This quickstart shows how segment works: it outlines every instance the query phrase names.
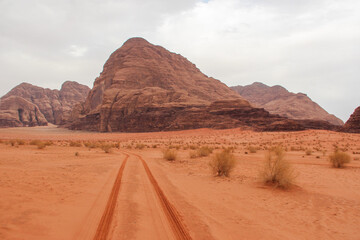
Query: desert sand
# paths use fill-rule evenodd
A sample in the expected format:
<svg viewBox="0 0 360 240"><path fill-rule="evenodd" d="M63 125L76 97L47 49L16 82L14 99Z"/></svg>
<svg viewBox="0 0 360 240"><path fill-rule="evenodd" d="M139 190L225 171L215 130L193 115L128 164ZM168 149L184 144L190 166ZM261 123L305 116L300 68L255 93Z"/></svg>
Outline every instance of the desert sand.
<svg viewBox="0 0 360 240"><path fill-rule="evenodd" d="M0 239L24 239L29 240L60 239L222 239L360 239L360 135L325 131L279 132L255 132L238 129L218 130L203 129L184 131L148 133L101 133L72 131L49 126L44 127L0 129ZM286 191L262 184L258 175L263 163L267 148L281 144L286 151L286 159L290 161L296 173L295 185ZM236 158L236 167L229 177L215 177L209 169L209 162L213 155L224 147L233 147ZM345 168L337 169L329 167L328 157L335 145L349 153L352 160ZM191 147L208 146L214 148L214 153L206 157L190 158ZM177 150L177 159L171 162L164 159L162 150L171 147ZM89 143L112 144L111 153L106 153L99 147L92 148ZM30 144L34 140L50 143L42 149ZM254 154L249 151L250 146L258 149ZM306 150L311 150L311 154L306 154Z"/></svg>

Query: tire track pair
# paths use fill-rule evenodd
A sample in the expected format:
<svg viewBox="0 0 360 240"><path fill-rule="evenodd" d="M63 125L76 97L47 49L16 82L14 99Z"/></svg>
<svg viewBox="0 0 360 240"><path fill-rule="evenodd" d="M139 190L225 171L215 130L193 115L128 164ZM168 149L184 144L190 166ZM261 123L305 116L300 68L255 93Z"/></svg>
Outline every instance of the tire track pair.
<svg viewBox="0 0 360 240"><path fill-rule="evenodd" d="M175 208L170 202L162 191L144 159L140 155L132 154L133 155L140 159L142 163L148 177L158 197L164 212L168 220L172 230L174 234L178 240L192 240L192 239L186 227L182 221L181 216ZM104 212L99 224L95 235L93 240L106 240L110 229L116 205L117 197L118 197L121 184L121 180L125 165L130 155L124 152L126 157L122 164L120 168L113 187Z"/></svg>
<svg viewBox="0 0 360 240"><path fill-rule="evenodd" d="M122 175L127 161L130 155L126 154L125 155L125 159L122 164L119 170L114 184L111 192L104 212L101 219L94 237L93 240L106 240L108 235L113 217L114 211L116 206L117 198L118 197L121 184Z"/></svg>

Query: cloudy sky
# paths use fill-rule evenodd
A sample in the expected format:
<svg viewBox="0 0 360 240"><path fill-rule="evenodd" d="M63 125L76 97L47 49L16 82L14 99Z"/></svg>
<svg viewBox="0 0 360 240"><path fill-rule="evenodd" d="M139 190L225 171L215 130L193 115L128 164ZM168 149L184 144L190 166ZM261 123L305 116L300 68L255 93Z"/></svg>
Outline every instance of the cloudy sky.
<svg viewBox="0 0 360 240"><path fill-rule="evenodd" d="M303 92L328 111L346 121L355 108L360 105L360 0L354 0L175 0L28 0L0 0L0 96L21 82L28 82L42 87L57 88L66 80L78 81L91 87L95 78L99 75L107 58L129 38L137 36L144 37L153 44L160 45L187 58L206 74L220 80L229 86L250 84L257 81L270 85L281 85L293 92Z"/></svg>

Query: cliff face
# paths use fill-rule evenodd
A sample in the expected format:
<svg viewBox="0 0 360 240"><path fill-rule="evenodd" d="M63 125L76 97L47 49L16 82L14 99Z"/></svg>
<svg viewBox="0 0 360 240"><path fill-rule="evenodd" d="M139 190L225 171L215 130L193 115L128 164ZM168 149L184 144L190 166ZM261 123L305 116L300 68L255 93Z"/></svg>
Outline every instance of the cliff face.
<svg viewBox="0 0 360 240"><path fill-rule="evenodd" d="M75 104L85 100L85 98L90 90L87 86L74 82L67 81L62 86L60 90L56 90L46 89L26 83L23 83L17 86L1 98L0 107L0 119L2 127L25 126L30 126L45 125L49 122L55 124L63 124L70 115ZM33 120L30 116L34 116ZM39 121L35 121L36 117ZM21 116L25 113L24 117Z"/></svg>
<svg viewBox="0 0 360 240"><path fill-rule="evenodd" d="M346 132L355 133L360 133L360 107L357 107L354 112L350 117L343 127L342 130L342 131Z"/></svg>
<svg viewBox="0 0 360 240"><path fill-rule="evenodd" d="M273 114L277 114L291 119L306 120L306 119L327 121L332 124L340 126L343 125L343 121L335 116L327 112L321 107L310 99L306 94L298 93L292 93L280 86L274 86L270 87L264 84L256 82L250 85L230 87L244 98L256 106L261 107Z"/></svg>
<svg viewBox="0 0 360 240"><path fill-rule="evenodd" d="M224 84L217 80L206 76L193 64L179 54L171 53L162 47L153 45L141 38L131 38L109 57L99 77L95 80L93 88L90 92L84 104L76 107L71 116L72 121L66 125L71 129L82 129L96 131L121 131L134 132L190 129L206 127L219 128L243 127L260 130L266 130L272 123L284 121L285 125L284 129L301 130L308 126L295 121L290 121L282 117L270 114L263 109L254 107Z"/></svg>

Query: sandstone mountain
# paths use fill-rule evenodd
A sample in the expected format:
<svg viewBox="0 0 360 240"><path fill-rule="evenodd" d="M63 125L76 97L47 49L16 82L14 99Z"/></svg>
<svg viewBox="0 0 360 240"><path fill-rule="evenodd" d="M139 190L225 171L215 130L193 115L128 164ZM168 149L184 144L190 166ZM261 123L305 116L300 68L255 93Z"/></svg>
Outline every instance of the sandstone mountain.
<svg viewBox="0 0 360 240"><path fill-rule="evenodd" d="M0 126L3 127L31 126L38 126L47 125L47 123L60 124L64 124L69 117L74 106L85 99L90 90L87 86L74 82L68 81L62 84L61 90L53 90L32 85L28 83L22 83L14 88L0 99Z"/></svg>
<svg viewBox="0 0 360 240"><path fill-rule="evenodd" d="M350 117L343 127L342 130L342 131L346 132L355 133L360 133L360 107L357 107L354 112Z"/></svg>
<svg viewBox="0 0 360 240"><path fill-rule="evenodd" d="M246 86L238 86L230 87L255 106L261 107L273 114L277 114L292 119L298 119L302 120L307 119L327 121L335 125L343 125L343 121L335 116L327 112L321 107L310 99L306 94L300 93L295 94L278 85L270 87L262 83L257 82Z"/></svg>
<svg viewBox="0 0 360 240"><path fill-rule="evenodd" d="M160 46L153 45L141 38L132 38L125 42L122 47L115 51L106 62L100 76L95 80L93 88L90 92L84 104L76 106L71 115L71 121L66 125L71 129L82 129L96 131L117 131L134 132L191 129L204 127L215 128L247 127L260 130L302 130L310 127L321 128L332 128L333 126L325 122L313 121L293 121L277 115L272 115L262 108L254 108L251 104L218 80L206 76L193 64L179 54L172 53Z"/></svg>

